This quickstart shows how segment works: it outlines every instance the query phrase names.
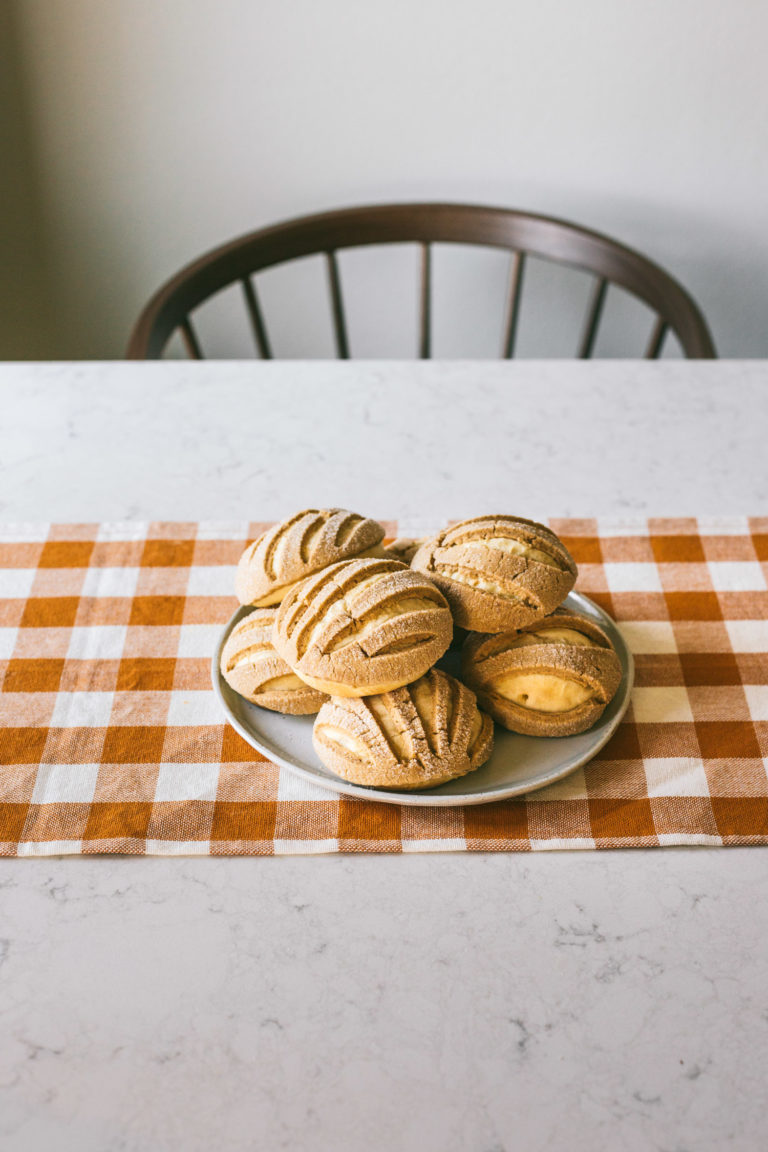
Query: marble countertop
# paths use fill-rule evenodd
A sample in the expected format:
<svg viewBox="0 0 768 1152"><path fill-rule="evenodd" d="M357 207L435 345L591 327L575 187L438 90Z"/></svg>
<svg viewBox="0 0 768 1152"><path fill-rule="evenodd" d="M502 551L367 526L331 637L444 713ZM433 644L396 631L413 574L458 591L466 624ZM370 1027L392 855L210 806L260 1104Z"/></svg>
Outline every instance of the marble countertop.
<svg viewBox="0 0 768 1152"><path fill-rule="evenodd" d="M512 855L347 856L219 859L83 858L0 860L0 1149L4 1152L197 1152L205 1149L440 1152L757 1151L768 1142L768 905L760 896L768 880L768 853L759 849L669 849ZM410 522L501 508L533 516L764 514L768 489L765 455L768 367L765 363L183 363L0 365L0 520L199 519L274 518L310 502L350 504L370 514Z"/></svg>

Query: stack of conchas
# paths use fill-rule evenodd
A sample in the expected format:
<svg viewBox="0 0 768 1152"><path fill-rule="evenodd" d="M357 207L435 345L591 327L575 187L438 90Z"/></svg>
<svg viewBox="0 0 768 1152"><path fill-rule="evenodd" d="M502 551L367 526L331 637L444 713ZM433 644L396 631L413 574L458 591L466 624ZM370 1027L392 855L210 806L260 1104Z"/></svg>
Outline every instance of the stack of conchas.
<svg viewBox="0 0 768 1152"><path fill-rule="evenodd" d="M513 731L546 736L570 735L593 725L620 684L621 668L608 638L595 623L559 607L576 582L576 566L566 547L550 529L521 517L495 516L462 521L429 541L399 540L385 547L382 525L343 509L309 509L269 529L246 549L237 568L236 589L240 602L253 608L231 632L222 651L221 672L231 687L252 702L276 711L294 714L318 713L313 730L314 749L325 766L351 782L390 789L430 788L479 768L492 755L494 719ZM435 667L454 637L454 623L469 632L462 653L462 683Z"/></svg>

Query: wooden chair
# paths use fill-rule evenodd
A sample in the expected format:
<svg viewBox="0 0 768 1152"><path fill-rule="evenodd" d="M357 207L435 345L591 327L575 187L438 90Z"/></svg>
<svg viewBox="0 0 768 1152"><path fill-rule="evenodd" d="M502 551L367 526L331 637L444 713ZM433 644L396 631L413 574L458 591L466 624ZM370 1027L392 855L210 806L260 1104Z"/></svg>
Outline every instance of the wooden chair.
<svg viewBox="0 0 768 1152"><path fill-rule="evenodd" d="M656 315L644 357L659 358L665 336L671 328L688 358L715 359L716 352L705 320L694 300L676 280L639 253L603 235L557 219L511 210L456 204L417 203L345 209L291 220L245 235L207 253L181 270L150 299L134 327L126 354L128 359L159 359L173 333L179 331L189 356L200 360L204 355L191 319L192 311L219 291L239 281L259 356L271 359L272 349L252 274L293 259L323 253L326 259L337 356L346 359L350 354L337 252L344 248L387 243L420 244L421 250L419 357L430 358L432 261L431 244L455 243L495 247L510 251L510 277L501 353L504 358L513 358L526 257L532 255L592 273L594 283L577 353L579 359L591 357L609 284L618 285L648 305Z"/></svg>

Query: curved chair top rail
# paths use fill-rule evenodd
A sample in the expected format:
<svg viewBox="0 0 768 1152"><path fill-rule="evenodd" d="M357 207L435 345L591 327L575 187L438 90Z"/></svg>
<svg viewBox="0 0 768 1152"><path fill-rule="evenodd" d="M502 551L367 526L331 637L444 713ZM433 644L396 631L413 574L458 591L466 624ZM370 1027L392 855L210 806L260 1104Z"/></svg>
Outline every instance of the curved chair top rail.
<svg viewBox="0 0 768 1152"><path fill-rule="evenodd" d="M126 355L128 359L158 359L174 331L188 323L189 313L212 295L239 280L247 286L251 274L296 258L325 253L330 258L331 287L335 308L341 297L334 252L345 248L392 243L415 243L423 245L422 296L429 294L428 244L455 243L502 248L515 254L536 256L591 272L600 279L592 309L591 328L596 328L607 282L617 284L645 302L659 317L656 343L660 346L663 328L671 327L689 358L715 358L715 348L705 320L694 300L677 280L641 254L604 235L558 219L515 210L450 203L415 203L347 208L293 219L241 236L202 255L171 278L150 299L133 329ZM581 355L590 355L593 330L586 351ZM519 267L514 290L519 295ZM261 315L253 317L258 327Z"/></svg>

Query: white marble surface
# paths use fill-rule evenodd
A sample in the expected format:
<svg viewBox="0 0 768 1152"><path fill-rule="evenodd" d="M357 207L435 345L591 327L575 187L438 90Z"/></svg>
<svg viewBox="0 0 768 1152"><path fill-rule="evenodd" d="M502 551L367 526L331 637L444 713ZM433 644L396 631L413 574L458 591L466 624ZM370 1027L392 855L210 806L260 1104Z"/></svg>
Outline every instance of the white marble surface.
<svg viewBox="0 0 768 1152"><path fill-rule="evenodd" d="M763 508L768 500L765 453L768 364L755 361L722 363L564 362L336 363L320 362L43 364L0 367L0 410L4 415L0 461L0 519L227 518L277 518L305 505L365 504L366 513L379 517L464 516L491 507L523 509L530 515L593 515L599 513L717 514Z"/></svg>
<svg viewBox="0 0 768 1152"><path fill-rule="evenodd" d="M210 1149L441 1152L625 1152L756 1152L768 1142L768 903L768 853L762 850L674 850L536 855L199 859L87 858L0 860L0 1149L4 1152L206 1152ZM0 367L0 520L273 517L311 500L343 502L380 516L445 516L503 507L539 515L764 513L768 484L764 450L768 389L765 363L712 364L46 365ZM340 422L325 416L320 398L331 399Z"/></svg>

